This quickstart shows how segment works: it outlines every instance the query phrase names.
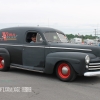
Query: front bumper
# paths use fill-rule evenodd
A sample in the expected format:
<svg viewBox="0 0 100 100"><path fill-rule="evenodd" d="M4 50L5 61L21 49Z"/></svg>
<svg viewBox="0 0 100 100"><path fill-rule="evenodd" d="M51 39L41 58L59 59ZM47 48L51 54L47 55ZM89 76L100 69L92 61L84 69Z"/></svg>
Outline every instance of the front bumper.
<svg viewBox="0 0 100 100"><path fill-rule="evenodd" d="M85 71L84 76L90 77L88 76L100 76L100 71L97 71L93 72L86 72Z"/></svg>

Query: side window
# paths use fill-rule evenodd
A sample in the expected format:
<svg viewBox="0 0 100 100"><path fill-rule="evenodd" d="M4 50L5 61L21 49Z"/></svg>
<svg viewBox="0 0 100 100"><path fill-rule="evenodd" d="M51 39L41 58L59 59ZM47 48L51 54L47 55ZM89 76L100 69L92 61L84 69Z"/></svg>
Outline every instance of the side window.
<svg viewBox="0 0 100 100"><path fill-rule="evenodd" d="M40 34L38 32L36 38L37 42L43 42L43 40Z"/></svg>
<svg viewBox="0 0 100 100"><path fill-rule="evenodd" d="M43 42L43 40L40 34L36 32L28 32L26 36L26 42L30 43L34 43Z"/></svg>

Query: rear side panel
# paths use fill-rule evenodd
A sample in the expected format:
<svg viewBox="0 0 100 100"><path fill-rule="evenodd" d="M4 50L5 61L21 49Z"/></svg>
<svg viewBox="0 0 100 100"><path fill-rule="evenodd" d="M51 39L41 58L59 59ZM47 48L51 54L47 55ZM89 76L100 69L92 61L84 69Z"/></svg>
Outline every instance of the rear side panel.
<svg viewBox="0 0 100 100"><path fill-rule="evenodd" d="M24 31L22 30L20 30L11 28L9 29L5 29L0 31L0 48L4 48L7 49L10 55L10 63L18 64L22 65L22 57L23 43L23 37L24 39L23 35Z"/></svg>

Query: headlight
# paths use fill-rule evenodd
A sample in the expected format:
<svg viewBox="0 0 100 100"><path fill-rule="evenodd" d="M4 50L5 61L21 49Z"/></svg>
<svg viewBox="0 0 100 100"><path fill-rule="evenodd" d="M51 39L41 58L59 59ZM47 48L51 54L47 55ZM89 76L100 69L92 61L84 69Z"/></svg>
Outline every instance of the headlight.
<svg viewBox="0 0 100 100"><path fill-rule="evenodd" d="M90 60L90 59L89 55L86 55L85 60L86 64L89 64Z"/></svg>

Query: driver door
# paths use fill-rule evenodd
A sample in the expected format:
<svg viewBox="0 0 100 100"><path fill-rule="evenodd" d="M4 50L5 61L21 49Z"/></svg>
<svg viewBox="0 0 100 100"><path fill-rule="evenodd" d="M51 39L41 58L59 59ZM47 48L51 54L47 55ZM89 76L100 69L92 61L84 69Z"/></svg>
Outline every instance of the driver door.
<svg viewBox="0 0 100 100"><path fill-rule="evenodd" d="M36 42L34 43L26 42L26 43L23 48L23 65L25 68L34 69L44 68L44 64L45 60L44 56L45 54L45 46L43 42L43 40L40 34L35 32L29 32L29 33L28 32L26 36L28 36L28 34L32 33L30 34L34 33L38 34L36 36Z"/></svg>

